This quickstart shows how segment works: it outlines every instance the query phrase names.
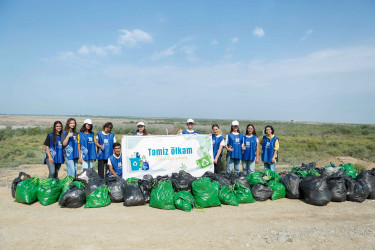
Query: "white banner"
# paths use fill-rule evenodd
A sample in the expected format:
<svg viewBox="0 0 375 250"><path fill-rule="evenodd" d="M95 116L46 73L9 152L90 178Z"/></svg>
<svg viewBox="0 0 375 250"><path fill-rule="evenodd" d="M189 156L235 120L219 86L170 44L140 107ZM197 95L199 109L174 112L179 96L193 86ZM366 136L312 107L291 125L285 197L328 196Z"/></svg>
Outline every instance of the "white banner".
<svg viewBox="0 0 375 250"><path fill-rule="evenodd" d="M207 171L214 172L212 141L210 135L167 135L163 136L123 136L122 141L123 178L126 179L132 177L142 178L146 174L150 174L154 177L161 175L171 175L171 173L183 170L197 177L201 176Z"/></svg>

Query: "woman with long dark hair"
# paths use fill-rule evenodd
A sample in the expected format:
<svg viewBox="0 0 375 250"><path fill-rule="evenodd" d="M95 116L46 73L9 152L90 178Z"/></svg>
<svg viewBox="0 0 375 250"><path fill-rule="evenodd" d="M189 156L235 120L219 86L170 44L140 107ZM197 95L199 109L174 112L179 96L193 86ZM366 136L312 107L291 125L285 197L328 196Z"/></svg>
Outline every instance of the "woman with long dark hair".
<svg viewBox="0 0 375 250"><path fill-rule="evenodd" d="M279 138L274 135L274 129L271 125L267 125L264 130L266 135L263 138L261 142L262 146L262 160L264 163L264 167L265 169L269 169L273 171L275 171L276 165L277 160L278 162L279 141L278 139Z"/></svg>
<svg viewBox="0 0 375 250"><path fill-rule="evenodd" d="M76 177L76 176L79 154L77 135L76 126L77 124L75 119L73 118L69 118L66 123L65 128L63 132L62 138L64 150L64 156L65 162L67 166L67 175L71 176Z"/></svg>
<svg viewBox="0 0 375 250"><path fill-rule="evenodd" d="M145 136L149 135L148 131L146 130L144 122L138 122L137 125L137 129L135 134L133 135L138 136Z"/></svg>
<svg viewBox="0 0 375 250"><path fill-rule="evenodd" d="M248 124L246 130L246 134L244 137L244 143L242 146L242 150L244 151L242 155L242 160L243 172L247 175L251 174L251 173L255 172L255 164L259 164L259 140L256 134L255 128L253 124Z"/></svg>
<svg viewBox="0 0 375 250"><path fill-rule="evenodd" d="M219 126L218 124L214 124L213 126L212 124L212 132L213 130L212 139L213 150L214 162L214 172L218 174L219 173L221 172L221 160L223 147L225 146L225 140L223 136L221 135Z"/></svg>
<svg viewBox="0 0 375 250"><path fill-rule="evenodd" d="M48 178L58 178L58 172L60 168L62 163L64 162L63 152L63 148L61 140L62 128L62 123L59 121L55 121L53 125L53 129L52 133L49 133L46 138L44 143L45 147L45 154L44 163L48 165L49 173Z"/></svg>
<svg viewBox="0 0 375 250"><path fill-rule="evenodd" d="M97 159L96 149L95 151L96 140L93 131L92 133L93 125L91 119L86 119L78 134L79 156L79 163L82 164L82 171L85 169L92 168L94 160Z"/></svg>

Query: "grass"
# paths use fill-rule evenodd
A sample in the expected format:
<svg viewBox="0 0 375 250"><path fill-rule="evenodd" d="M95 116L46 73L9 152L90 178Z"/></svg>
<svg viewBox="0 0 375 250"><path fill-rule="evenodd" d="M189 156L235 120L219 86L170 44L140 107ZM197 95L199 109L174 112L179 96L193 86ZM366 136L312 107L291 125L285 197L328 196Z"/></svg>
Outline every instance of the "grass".
<svg viewBox="0 0 375 250"><path fill-rule="evenodd" d="M318 161L331 156L349 156L366 161L375 162L375 144L373 143L375 139L375 125L341 124L321 124L286 122L255 121L251 122L255 127L259 137L261 137L264 126L270 124L275 128L275 134L280 140L279 164L294 166L313 161ZM46 136L52 129L42 127L13 129L9 127L0 130L0 167L13 167L23 164L42 164L44 156L44 141ZM186 120L182 119L165 118L141 118L146 123L148 132L154 135L166 134L166 128L170 134L176 134L179 128L184 128ZM141 119L137 118L126 118L122 119L116 118L122 122L115 123L113 131L116 135L116 140L121 141L122 135L131 135L135 133L136 123ZM202 120L197 120L195 128L199 133L210 133L212 124L216 123L219 124L224 135L230 131L230 120L214 120L204 119ZM245 128L249 121L240 121L240 131L244 133ZM94 133L101 131L101 126L94 125ZM225 166L225 150L222 159L222 166Z"/></svg>

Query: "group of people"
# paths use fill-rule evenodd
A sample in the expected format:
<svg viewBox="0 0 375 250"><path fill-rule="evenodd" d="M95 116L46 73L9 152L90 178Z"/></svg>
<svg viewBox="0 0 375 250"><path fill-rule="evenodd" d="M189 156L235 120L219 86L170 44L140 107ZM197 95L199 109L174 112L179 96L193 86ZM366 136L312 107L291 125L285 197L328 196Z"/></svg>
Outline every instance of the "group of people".
<svg viewBox="0 0 375 250"><path fill-rule="evenodd" d="M48 178L58 178L58 172L65 161L67 168L67 174L76 177L78 163L82 165L82 170L93 167L93 162L98 159L98 174L103 179L107 176L117 176L122 177L122 165L121 144L117 142L115 136L112 132L113 125L110 121L103 125L103 130L95 136L93 132L93 122L89 119L85 120L79 132L77 132L77 121L73 118L69 118L66 123L63 130L63 124L59 121L54 122L52 133L48 134L44 143L45 147L45 162L48 166L49 172ZM224 139L218 124L212 125L212 139L214 162L214 172L218 174L221 170L221 159L224 147L227 149L226 161L227 163L226 170L229 174L234 169L235 173L239 173L241 162L245 176L255 171L255 164L259 164L259 144L262 145L261 155L265 169L275 170L278 159L279 142L278 138L274 135L274 130L272 126L268 125L264 128L262 140L258 139L255 128L252 124L248 124L244 135L240 133L239 125L239 121L233 121L231 125L231 129ZM193 119L188 119L186 123L187 128L184 130L180 129L177 134L184 135L199 134L193 128L195 124ZM138 122L134 136L145 136L150 135L147 131L144 122Z"/></svg>

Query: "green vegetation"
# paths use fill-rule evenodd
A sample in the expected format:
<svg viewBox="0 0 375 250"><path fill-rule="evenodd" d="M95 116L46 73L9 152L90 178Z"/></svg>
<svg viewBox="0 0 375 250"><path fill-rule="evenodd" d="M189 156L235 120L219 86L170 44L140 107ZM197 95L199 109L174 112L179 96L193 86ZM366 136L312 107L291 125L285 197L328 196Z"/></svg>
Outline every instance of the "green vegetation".
<svg viewBox="0 0 375 250"><path fill-rule="evenodd" d="M262 137L262 131L265 125L270 124L274 127L276 136L278 136L280 143L280 149L279 156L280 164L286 164L292 166L296 166L306 162L318 161L331 156L349 156L366 161L375 162L375 125L339 124L326 124L286 122L256 121L251 123L255 126L258 137ZM8 127L4 129L0 129L0 167L13 167L23 164L42 164L44 155L44 141L47 134L51 132L51 128L24 128L12 129ZM176 134L179 128L185 128L185 119L142 118L146 123L148 132L154 135L166 134L166 128L170 134ZM195 129L200 133L210 133L212 124L216 123L219 124L224 135L229 132L231 120L219 120L197 119ZM121 135L132 135L135 131L136 123L140 118L125 118L121 124L115 124L113 131L116 135L117 141L121 141ZM249 121L240 121L240 130L243 134ZM94 133L101 131L101 125L94 126ZM222 158L222 165L225 166L225 151ZM357 170L364 166L356 165Z"/></svg>

